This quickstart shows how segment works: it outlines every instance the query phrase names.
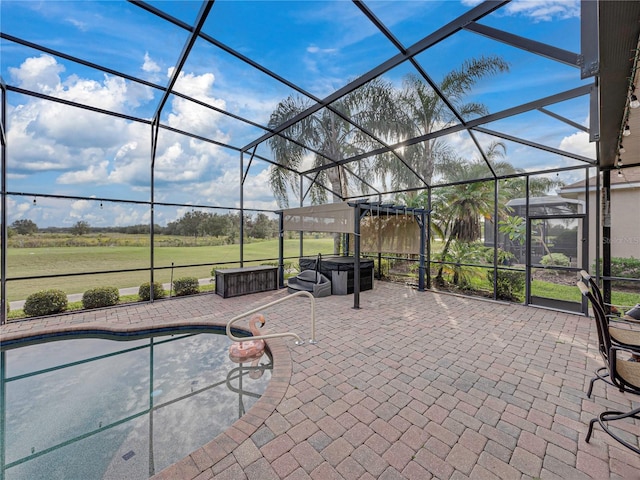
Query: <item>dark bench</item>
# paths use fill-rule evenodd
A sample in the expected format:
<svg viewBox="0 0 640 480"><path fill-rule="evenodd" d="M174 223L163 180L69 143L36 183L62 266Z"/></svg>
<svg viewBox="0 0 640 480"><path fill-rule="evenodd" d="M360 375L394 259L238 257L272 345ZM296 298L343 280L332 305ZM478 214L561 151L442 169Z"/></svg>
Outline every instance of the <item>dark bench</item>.
<svg viewBox="0 0 640 480"><path fill-rule="evenodd" d="M215 270L215 293L225 298L278 289L278 268L274 266L252 266L248 267Z"/></svg>

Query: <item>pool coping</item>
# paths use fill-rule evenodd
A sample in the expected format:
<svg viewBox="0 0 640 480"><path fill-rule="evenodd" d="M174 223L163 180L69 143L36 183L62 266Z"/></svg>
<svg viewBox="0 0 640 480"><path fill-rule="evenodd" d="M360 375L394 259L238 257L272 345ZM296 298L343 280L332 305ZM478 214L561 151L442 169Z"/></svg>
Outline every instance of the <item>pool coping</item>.
<svg viewBox="0 0 640 480"><path fill-rule="evenodd" d="M224 431L207 443L151 477L155 480L164 480L180 478L194 478L202 471L214 465L234 450L258 430L275 410L282 400L289 386L292 373L292 360L290 351L283 338L264 340L272 358L272 366L271 377L263 394L249 410ZM23 331L3 333L1 342L19 342L76 334L132 335L145 332L151 333L174 329L189 329L226 328L226 323L213 321L207 322L170 321L151 325L119 325L99 326L94 323L85 323L69 325L50 326L32 331Z"/></svg>

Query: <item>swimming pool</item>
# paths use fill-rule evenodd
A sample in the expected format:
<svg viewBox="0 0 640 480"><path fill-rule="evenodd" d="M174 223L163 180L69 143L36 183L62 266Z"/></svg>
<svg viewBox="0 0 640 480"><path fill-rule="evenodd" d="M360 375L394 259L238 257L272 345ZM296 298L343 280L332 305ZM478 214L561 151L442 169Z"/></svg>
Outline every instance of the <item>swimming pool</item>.
<svg viewBox="0 0 640 480"><path fill-rule="evenodd" d="M271 377L271 359L267 354L252 363L236 364L228 358L229 340L223 332L193 333L174 332L121 341L110 338L73 338L6 349L1 352L1 411L4 428L2 432L2 470L6 480L27 479L89 480L94 479L145 479L184 457L216 437L253 405L264 391Z"/></svg>

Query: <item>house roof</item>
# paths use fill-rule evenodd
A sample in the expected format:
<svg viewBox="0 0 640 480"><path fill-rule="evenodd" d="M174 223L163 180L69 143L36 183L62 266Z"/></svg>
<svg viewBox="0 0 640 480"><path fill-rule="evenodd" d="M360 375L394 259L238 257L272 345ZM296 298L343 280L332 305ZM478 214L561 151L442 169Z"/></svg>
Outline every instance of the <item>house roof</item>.
<svg viewBox="0 0 640 480"><path fill-rule="evenodd" d="M616 171L611 171L610 183L612 190L628 188L632 188L636 189L640 188L640 167L631 167L633 168L619 169L621 175L618 175ZM561 196L574 196L577 194L583 193L585 188L585 180L582 180L565 186L558 191ZM592 192L596 187L596 176L593 176L588 179L589 183L589 188Z"/></svg>

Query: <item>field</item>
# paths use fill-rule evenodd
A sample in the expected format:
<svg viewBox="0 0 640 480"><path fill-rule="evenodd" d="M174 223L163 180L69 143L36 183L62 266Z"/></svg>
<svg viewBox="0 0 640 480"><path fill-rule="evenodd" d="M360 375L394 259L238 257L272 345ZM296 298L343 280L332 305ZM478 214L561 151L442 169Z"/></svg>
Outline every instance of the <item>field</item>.
<svg viewBox="0 0 640 480"><path fill-rule="evenodd" d="M7 251L7 296L9 301L24 300L30 294L43 289L58 288L69 294L82 293L90 288L99 286L134 287L149 281L148 267L150 260L149 237L145 235L98 235L78 237L58 235L38 235L13 238ZM172 279L188 276L211 279L212 268L230 268L239 265L240 246L236 244L226 244L223 238L197 238L156 235L154 253L155 281L167 283ZM243 246L245 262L270 263L275 265L278 257L278 239L247 243ZM580 294L575 285L563 285L552 282L533 280L532 294L544 297L580 302ZM310 236L304 239L304 256L313 256L318 253L329 254L333 253L333 241L332 237L317 238ZM296 238L284 240L285 263L297 268L300 241ZM615 291L612 296L615 304L632 305L640 301L640 296L634 291ZM473 287L480 292L492 292L492 287L483 274L472 280ZM48 276L65 275L60 277L19 280L11 280L19 277ZM141 269L138 271L94 274L95 271ZM434 251L439 250L439 244L434 244ZM73 275L87 272L87 275Z"/></svg>
<svg viewBox="0 0 640 480"><path fill-rule="evenodd" d="M68 274L101 271L149 268L150 250L148 246L117 246L83 246L71 247L7 248L7 278ZM171 279L171 264L174 264L173 279L190 275L199 278L209 278L214 264L223 269L236 266L239 259L239 244L229 245L181 247L157 246L154 250L155 280L166 283ZM149 280L149 271L83 275L23 280L11 280L7 282L7 296L9 301L22 300L32 293L43 289L58 288L69 294L81 293L89 288L98 286L135 287ZM278 239L244 244L244 257L246 261L270 258L274 263L278 256ZM328 254L333 252L333 238L304 238L304 255ZM299 239L285 240L284 255L297 258L299 253ZM182 267L182 265L206 264L198 267Z"/></svg>

